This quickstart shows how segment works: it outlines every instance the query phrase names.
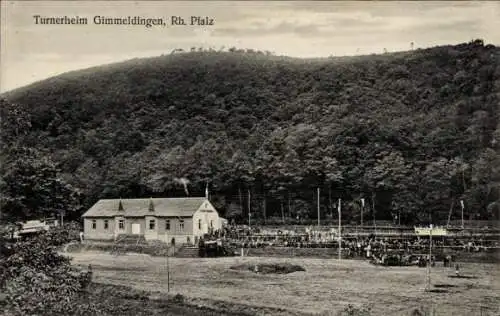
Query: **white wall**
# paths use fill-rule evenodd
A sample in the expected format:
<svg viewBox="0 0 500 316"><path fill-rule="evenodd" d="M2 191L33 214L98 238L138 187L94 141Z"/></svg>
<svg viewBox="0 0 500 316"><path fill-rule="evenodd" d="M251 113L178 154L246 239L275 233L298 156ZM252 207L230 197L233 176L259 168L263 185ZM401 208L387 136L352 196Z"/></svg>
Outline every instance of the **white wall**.
<svg viewBox="0 0 500 316"><path fill-rule="evenodd" d="M146 240L153 240L158 239L158 232L160 223L164 222L159 220L154 216L145 216L145 225L144 236ZM154 221L155 225L153 230L150 230L150 221Z"/></svg>
<svg viewBox="0 0 500 316"><path fill-rule="evenodd" d="M214 230L220 229L221 225L218 213L211 203L207 199L198 209L193 216L193 232L194 236L203 236L203 234L207 233L210 227L212 226ZM201 230L199 224L201 220Z"/></svg>
<svg viewBox="0 0 500 316"><path fill-rule="evenodd" d="M147 237L144 239L149 240L159 240L164 242L170 245L173 237L175 241L176 246L179 246L183 244L188 243L193 244L194 242L194 236L190 235L175 235L171 234L167 235L168 234L161 235L161 234L154 238L149 238Z"/></svg>

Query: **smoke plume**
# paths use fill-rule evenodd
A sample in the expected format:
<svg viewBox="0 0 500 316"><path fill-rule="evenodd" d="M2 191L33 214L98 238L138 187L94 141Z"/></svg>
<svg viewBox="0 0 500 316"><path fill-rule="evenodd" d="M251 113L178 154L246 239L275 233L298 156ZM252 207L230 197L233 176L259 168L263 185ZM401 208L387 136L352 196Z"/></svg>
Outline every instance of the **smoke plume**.
<svg viewBox="0 0 500 316"><path fill-rule="evenodd" d="M187 178L181 177L183 178L174 178L174 181L179 184L182 184L184 188L186 195L189 196L188 185L190 182Z"/></svg>

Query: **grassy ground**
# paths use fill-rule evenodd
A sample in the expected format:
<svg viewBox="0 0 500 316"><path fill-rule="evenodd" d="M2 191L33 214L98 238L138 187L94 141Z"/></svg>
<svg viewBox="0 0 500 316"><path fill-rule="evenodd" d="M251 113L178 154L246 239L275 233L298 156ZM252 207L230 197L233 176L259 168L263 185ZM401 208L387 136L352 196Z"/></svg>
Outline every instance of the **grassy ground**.
<svg viewBox="0 0 500 316"><path fill-rule="evenodd" d="M297 258L279 258L234 257L230 258L170 258L169 263L171 274L171 294L179 293L187 297L187 303L212 308L232 309L235 313L250 312L259 315L285 315L316 314L335 315L349 304L371 308L371 315L410 315L414 309L434 311L434 315L499 315L500 287L500 265L490 264L467 263L461 264L461 274L475 278L450 278L455 272L449 268L435 267L431 275L434 288L440 292L431 293L424 292L426 269L415 267L382 267L374 266L364 261L348 260ZM69 253L75 264L87 265L92 264L94 271L94 281L104 283L130 286L136 289L166 293L167 287L166 258L143 255L124 255L118 256L95 252ZM284 262L301 265L306 271L282 275L258 274L248 271L230 270L231 266L242 264L265 263L280 263Z"/></svg>
<svg viewBox="0 0 500 316"><path fill-rule="evenodd" d="M208 308L200 305L186 304L181 296L169 295L163 295L157 292L143 291L124 286L99 283L92 283L87 290L88 294L81 297L81 304L95 304L98 310L106 315L110 315L123 316L128 315L133 316L142 315L146 316L153 315L186 316L249 316L252 314L230 311L226 311L222 308Z"/></svg>

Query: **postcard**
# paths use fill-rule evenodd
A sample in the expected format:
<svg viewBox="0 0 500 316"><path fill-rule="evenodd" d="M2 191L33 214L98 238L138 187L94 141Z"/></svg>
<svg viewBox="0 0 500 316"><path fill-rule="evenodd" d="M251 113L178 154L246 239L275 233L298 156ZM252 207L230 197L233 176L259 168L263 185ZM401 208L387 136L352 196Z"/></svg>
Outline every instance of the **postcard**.
<svg viewBox="0 0 500 316"><path fill-rule="evenodd" d="M500 2L491 1L1 1L0 50L0 309L14 315L499 315L500 285L500 110Z"/></svg>

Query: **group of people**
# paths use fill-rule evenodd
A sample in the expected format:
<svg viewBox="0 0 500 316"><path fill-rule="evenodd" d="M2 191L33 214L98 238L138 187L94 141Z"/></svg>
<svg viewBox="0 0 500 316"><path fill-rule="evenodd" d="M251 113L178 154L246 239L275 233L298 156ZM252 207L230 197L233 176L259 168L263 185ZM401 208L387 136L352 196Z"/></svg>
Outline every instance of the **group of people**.
<svg viewBox="0 0 500 316"><path fill-rule="evenodd" d="M255 227L250 228L243 226L229 226L218 232L218 236L238 248L262 248L271 246L276 247L315 248L338 248L339 244L337 237L332 232L307 232L276 230L271 233ZM416 236L412 238L396 238L380 237L373 235L365 237L343 237L341 240L343 249L345 249L347 256L365 256L370 257L374 253L386 253L390 252L407 253L411 254L416 253L424 253L428 251L429 247L429 239ZM433 239L433 249L441 250L446 248L455 251L477 252L500 248L500 240L489 240L481 238L471 238L466 239L462 238L439 238Z"/></svg>

